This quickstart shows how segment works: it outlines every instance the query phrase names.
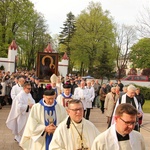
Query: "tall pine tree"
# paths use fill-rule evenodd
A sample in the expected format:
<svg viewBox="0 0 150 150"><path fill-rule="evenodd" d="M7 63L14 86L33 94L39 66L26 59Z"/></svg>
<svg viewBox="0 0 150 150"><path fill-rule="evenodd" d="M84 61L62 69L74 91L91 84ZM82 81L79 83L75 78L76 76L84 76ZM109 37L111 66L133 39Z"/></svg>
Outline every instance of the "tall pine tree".
<svg viewBox="0 0 150 150"><path fill-rule="evenodd" d="M60 40L59 44L65 45L65 50L67 53L67 54L69 57L70 59L70 52L71 48L70 47L70 43L76 29L75 22L75 16L71 13L73 12L69 12L67 15L67 18L63 25L65 27L61 27L62 31L61 31L59 36ZM70 61L69 62L68 73L71 72Z"/></svg>

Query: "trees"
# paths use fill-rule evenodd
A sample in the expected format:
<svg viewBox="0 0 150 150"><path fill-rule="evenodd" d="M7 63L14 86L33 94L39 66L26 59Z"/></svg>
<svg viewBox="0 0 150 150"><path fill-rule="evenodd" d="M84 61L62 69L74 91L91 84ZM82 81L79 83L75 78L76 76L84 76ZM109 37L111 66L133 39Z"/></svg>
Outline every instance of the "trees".
<svg viewBox="0 0 150 150"><path fill-rule="evenodd" d="M122 73L123 73L125 68L126 68L127 63L129 60L130 53L129 55L130 49L136 38L136 33L134 28L136 27L132 26L128 26L124 25L120 26L118 25L116 28L116 32L117 38L116 42L117 42L115 47L116 53L116 63L118 71L118 78L121 78Z"/></svg>
<svg viewBox="0 0 150 150"><path fill-rule="evenodd" d="M0 56L5 57L7 56L8 51L8 47L12 40L15 39L19 47L18 51L19 55L19 63L18 61L19 66L23 66L27 68L28 69L30 69L35 66L36 57L36 53L39 51L43 51L46 46L48 42L50 42L51 37L50 36L47 32L47 26L44 19L43 15L35 11L33 7L34 5L28 0L4 0L0 1L0 9L1 7L0 14L0 52L1 50Z"/></svg>
<svg viewBox="0 0 150 150"><path fill-rule="evenodd" d="M17 35L17 42L18 42L21 49L18 51L19 55L19 64L23 66L25 66L29 69L31 69L36 66L35 65L37 54L37 52L41 51L45 50L44 49L47 45L51 38L49 34L46 33L47 27L45 24L45 20L43 19L43 15L39 13L35 12L32 15L32 19L27 22L26 23L23 27L19 30L18 31L16 35Z"/></svg>
<svg viewBox="0 0 150 150"><path fill-rule="evenodd" d="M65 46L64 48L65 50L63 51L66 51L68 56L70 57L71 50L70 43L76 29L75 26L75 16L71 13L73 12L69 12L67 15L67 18L63 25L65 27L61 27L62 31L61 31L59 36L60 38L60 44L64 45ZM68 72L71 72L71 68L70 63L71 63L69 60Z"/></svg>
<svg viewBox="0 0 150 150"><path fill-rule="evenodd" d="M98 68L103 62L100 61L104 59L102 54L106 52L107 54L107 62L105 59L105 64L108 65L113 64L114 58L113 44L111 43L114 43L115 38L114 31L113 33L114 27L113 22L111 17L109 17L109 13L107 11L103 12L102 8L100 3L95 3L91 2L87 8L87 9L83 10L79 16L77 17L76 24L76 32L75 32L70 45L71 45L71 60L73 60L75 65L73 66L79 69L80 69L80 73L87 72L87 74L93 75L94 68ZM97 74L99 74L101 70L98 70Z"/></svg>
<svg viewBox="0 0 150 150"><path fill-rule="evenodd" d="M4 1L0 1L0 9L1 7L0 14L0 45L1 45L0 49L2 52L0 56L7 56L8 46L11 42L13 39L17 38L16 35L16 33L18 30L20 28L25 24L27 20L29 20L31 15L34 11L33 9L33 5L29 0L23 1L25 0L19 0L21 1L16 0L10 1L12 0L2 0Z"/></svg>
<svg viewBox="0 0 150 150"><path fill-rule="evenodd" d="M104 47L101 54L101 58L100 56L98 60L101 62L94 68L94 71L95 75L93 75L97 78L101 78L102 80L103 83L103 78L106 77L109 79L112 77L112 73L114 66L114 65L113 61L110 61L110 58L107 56L109 56L108 52L110 51L107 50L107 46L104 42Z"/></svg>
<svg viewBox="0 0 150 150"><path fill-rule="evenodd" d="M141 68L139 69L149 68L150 64L150 58L149 60L150 54L150 38L144 38L140 40L135 44L133 45L131 49L130 58L133 63L135 68Z"/></svg>
<svg viewBox="0 0 150 150"><path fill-rule="evenodd" d="M137 20L138 24L136 30L137 28L137 32L138 30L140 34L140 37L144 38L149 37L150 39L150 25L149 27L150 19L150 8L146 7L145 7L142 12L141 14L140 12Z"/></svg>

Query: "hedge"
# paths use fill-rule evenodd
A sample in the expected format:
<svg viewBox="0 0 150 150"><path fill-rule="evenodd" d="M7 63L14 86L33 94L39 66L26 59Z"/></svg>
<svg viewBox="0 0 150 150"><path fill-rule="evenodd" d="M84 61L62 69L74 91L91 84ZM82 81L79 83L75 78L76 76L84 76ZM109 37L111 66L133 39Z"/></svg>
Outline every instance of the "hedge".
<svg viewBox="0 0 150 150"><path fill-rule="evenodd" d="M145 87L137 85L134 86L139 87L141 92L140 93L144 95L145 100L150 100L150 88Z"/></svg>

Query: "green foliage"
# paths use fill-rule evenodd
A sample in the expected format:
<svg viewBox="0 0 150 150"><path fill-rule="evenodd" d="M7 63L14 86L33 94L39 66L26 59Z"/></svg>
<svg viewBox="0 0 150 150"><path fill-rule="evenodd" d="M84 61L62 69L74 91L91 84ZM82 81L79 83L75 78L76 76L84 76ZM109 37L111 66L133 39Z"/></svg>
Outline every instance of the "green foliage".
<svg viewBox="0 0 150 150"><path fill-rule="evenodd" d="M150 113L150 100L146 100L144 105L143 106L143 112L146 113Z"/></svg>
<svg viewBox="0 0 150 150"><path fill-rule="evenodd" d="M139 68L143 69L145 68L149 68L150 64L150 58L149 60L150 56L150 38L144 38L140 40L135 44L133 45L131 49L130 58L133 63L135 68Z"/></svg>
<svg viewBox="0 0 150 150"><path fill-rule="evenodd" d="M75 24L75 17L71 12L67 14L67 18L63 25L64 27L61 28L62 30L59 36L60 40L59 38L61 51L67 52L67 54L70 58L71 52L70 53L71 49L70 43L76 29ZM71 64L72 63L71 60L69 61L68 72L71 72L72 69Z"/></svg>
<svg viewBox="0 0 150 150"><path fill-rule="evenodd" d="M93 75L94 77L99 78L99 77L103 79L103 77L107 77L109 80L112 74L114 64L109 60L111 59L108 59L109 54L108 53L107 47L106 45L108 44L104 43L104 49L102 51L101 57L99 57L99 61L101 62L95 69L95 75Z"/></svg>
<svg viewBox="0 0 150 150"><path fill-rule="evenodd" d="M51 38L49 34L47 34L47 26L44 19L43 15L35 11L33 3L28 0L2 0L4 1L0 1L0 9L1 7L0 14L0 52L1 50L0 56L2 57L6 57L8 52L8 47L12 41L14 39L15 39L17 44L19 47L18 54L19 52L19 60L18 65L20 65L16 67L24 66L28 69L34 68L36 60L36 55L38 51L43 51L44 49L47 45Z"/></svg>
<svg viewBox="0 0 150 150"><path fill-rule="evenodd" d="M0 35L0 45L2 45L1 49L7 56L8 48L8 47L4 46L9 44L13 41L12 40L16 38L16 33L21 26L26 23L26 20L30 19L30 13L31 15L34 11L33 9L33 5L29 0L23 1L25 0L19 0L21 1L16 0L10 1L12 0L2 0L4 1L0 1L0 6L1 10L0 13L0 26L1 30Z"/></svg>
<svg viewBox="0 0 150 150"><path fill-rule="evenodd" d="M108 12L103 12L100 3L95 3L91 2L88 7L87 10L82 11L82 12L78 17L76 21L76 31L72 39L71 44L71 57L74 61L75 66L73 67L81 68L78 70L83 70L87 72L88 74L92 75L94 70L92 69L102 64L104 64L99 60L104 60L102 55L104 50L105 44L106 46L105 53L107 50L107 58L110 62L106 65L113 64L114 58L114 52L112 46L112 40L113 42L115 40L115 36L113 32L114 28L112 21L112 20L109 16Z"/></svg>
<svg viewBox="0 0 150 150"><path fill-rule="evenodd" d="M20 29L19 32L17 32L18 37L17 42L18 42L21 49L19 52L19 64L21 65L25 65L28 69L32 69L36 62L37 52L42 51L44 51L44 49L47 45L51 38L49 34L46 34L46 28L48 28L44 25L45 23L45 22L42 15L39 13L35 12L32 17L33 19L26 23L29 23L27 24ZM22 50L23 48L23 52Z"/></svg>
<svg viewBox="0 0 150 150"><path fill-rule="evenodd" d="M141 93L143 94L145 99L148 100L150 99L150 88L145 87L136 85L135 86L140 88Z"/></svg>
<svg viewBox="0 0 150 150"><path fill-rule="evenodd" d="M69 12L67 15L67 18L63 25L65 27L61 27L62 31L61 31L59 36L60 38L60 44L63 44L67 46L68 47L72 37L75 31L75 16L71 13L73 12Z"/></svg>

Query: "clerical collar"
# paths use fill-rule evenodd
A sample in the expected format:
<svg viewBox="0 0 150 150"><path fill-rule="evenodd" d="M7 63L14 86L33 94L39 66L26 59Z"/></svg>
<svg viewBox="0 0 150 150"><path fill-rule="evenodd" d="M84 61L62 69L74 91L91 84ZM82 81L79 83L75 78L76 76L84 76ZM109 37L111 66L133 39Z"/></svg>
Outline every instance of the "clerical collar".
<svg viewBox="0 0 150 150"><path fill-rule="evenodd" d="M128 134L124 136L120 135L116 130L116 133L118 141L122 141L129 140L129 134Z"/></svg>

